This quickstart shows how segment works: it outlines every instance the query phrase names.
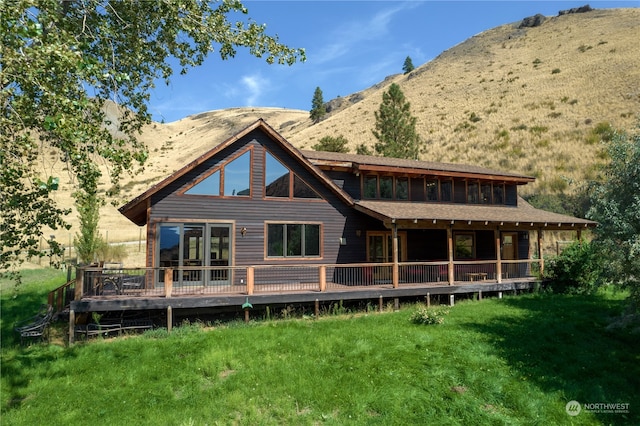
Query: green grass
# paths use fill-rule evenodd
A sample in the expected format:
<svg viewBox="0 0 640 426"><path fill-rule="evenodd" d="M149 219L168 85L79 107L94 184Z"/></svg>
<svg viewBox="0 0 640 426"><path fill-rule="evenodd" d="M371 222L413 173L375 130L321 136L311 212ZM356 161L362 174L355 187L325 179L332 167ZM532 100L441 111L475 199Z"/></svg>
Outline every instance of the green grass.
<svg viewBox="0 0 640 426"><path fill-rule="evenodd" d="M304 319L226 323L209 329L197 324L167 330L154 330L144 335L94 341L69 347L58 345L7 346L2 349L1 411L3 425L63 424L160 424L183 425L226 424L364 424L397 425L416 424L486 425L640 424L638 378L640 374L640 342L626 331L609 332L604 327L625 308L622 295L609 293L591 296L533 294L459 303L448 311L441 325L415 325L410 318L421 305L407 305L397 312L325 316L318 320ZM573 399L585 403L630 403L630 415L584 412L573 418L565 413L565 404ZM2 331L5 342L8 317L3 309L8 297L3 293ZM20 305L23 293L13 300Z"/></svg>

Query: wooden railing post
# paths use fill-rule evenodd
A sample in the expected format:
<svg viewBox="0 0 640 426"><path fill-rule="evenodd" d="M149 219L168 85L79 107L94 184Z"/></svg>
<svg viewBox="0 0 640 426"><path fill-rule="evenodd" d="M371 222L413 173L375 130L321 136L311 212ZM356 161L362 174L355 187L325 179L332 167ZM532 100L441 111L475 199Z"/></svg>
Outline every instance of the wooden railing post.
<svg viewBox="0 0 640 426"><path fill-rule="evenodd" d="M173 269L171 268L166 268L164 274L164 285L165 297L170 298L172 293L173 279Z"/></svg>
<svg viewBox="0 0 640 426"><path fill-rule="evenodd" d="M254 267L252 266L248 266L247 269L247 284L246 282L247 290L247 294L249 295L253 295L254 291Z"/></svg>
<svg viewBox="0 0 640 426"><path fill-rule="evenodd" d="M319 288L320 292L325 292L326 290L326 266L322 264L319 268Z"/></svg>

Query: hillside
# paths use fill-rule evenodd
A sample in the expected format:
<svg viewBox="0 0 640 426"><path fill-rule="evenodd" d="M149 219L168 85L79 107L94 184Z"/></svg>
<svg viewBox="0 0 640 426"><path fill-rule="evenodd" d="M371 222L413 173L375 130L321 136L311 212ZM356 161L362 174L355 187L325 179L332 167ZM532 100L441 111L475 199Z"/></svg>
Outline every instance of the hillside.
<svg viewBox="0 0 640 426"><path fill-rule="evenodd" d="M205 112L168 124L155 123L146 128L141 138L149 146L150 156L144 172L124 182L123 191L116 204L120 205L261 116L296 147L309 149L325 135L345 135L353 152L357 144L373 145L374 112L379 108L383 93L392 82L398 83L412 106L412 114L418 118L418 130L428 144L423 160L468 163L537 176L537 183L528 186L528 191L553 192L571 191L564 177L579 181L593 175L596 164L603 161L602 149L593 133L599 123L609 123L615 128L631 130L636 124L640 107L640 9L611 9L548 18L538 27L518 28L520 22L507 24L481 33L451 48L407 75L395 75L364 91L331 101L332 111L323 122L312 125L308 111L267 108L242 108ZM138 239L139 230L120 215L115 207L109 205L101 210L101 229L104 236L109 229L111 242ZM70 184L63 182L57 195L61 204L69 205ZM66 242L70 238L68 230L56 237Z"/></svg>

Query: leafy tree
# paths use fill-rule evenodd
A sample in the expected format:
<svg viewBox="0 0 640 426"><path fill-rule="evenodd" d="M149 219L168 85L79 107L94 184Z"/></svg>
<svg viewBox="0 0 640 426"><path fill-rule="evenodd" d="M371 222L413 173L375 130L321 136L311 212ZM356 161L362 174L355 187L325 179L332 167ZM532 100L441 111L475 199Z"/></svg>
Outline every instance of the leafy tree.
<svg viewBox="0 0 640 426"><path fill-rule="evenodd" d="M376 153L386 157L417 159L422 149L423 142L416 131L416 123L417 119L410 114L410 103L406 101L403 93L398 84L392 83L388 91L383 93L383 100L378 111L375 112L376 123L373 132L378 141L373 147Z"/></svg>
<svg viewBox="0 0 640 426"><path fill-rule="evenodd" d="M550 259L545 268L545 277L552 281L552 287L555 292L565 293L589 294L594 292L597 288L602 270L602 264L601 259L595 249L594 245L586 241L575 241L563 250L561 254Z"/></svg>
<svg viewBox="0 0 640 426"><path fill-rule="evenodd" d="M238 48L246 48L254 56L265 59L267 63L292 64L305 58L304 50L289 48L265 33L266 27L251 20L229 21L227 15L249 13L239 0L173 2L165 1L115 2L102 0L34 2L27 0L14 0L1 3L0 33L2 48L0 59L0 103L3 107L0 116L0 224L2 251L0 259L0 271L6 272L20 264L22 255L44 255L37 246L45 228L67 227L64 216L70 211L58 207L51 194L57 188L55 176L48 177L42 168L44 152L64 161L76 185L74 193L80 196L95 194L102 172L97 163L107 170L115 190L123 172L130 172L147 159L147 149L136 138L143 126L151 121L147 108L151 90L159 78L168 84L173 72L172 63L178 62L180 73L203 63L208 54L217 50L222 60L233 58ZM104 113L107 99L117 105L121 115L110 122ZM60 254L63 247L52 243L53 254Z"/></svg>
<svg viewBox="0 0 640 426"><path fill-rule="evenodd" d="M310 111L310 118L314 123L318 123L326 114L326 110L323 99L323 95L322 91L320 87L316 87L312 101L312 107Z"/></svg>
<svg viewBox="0 0 640 426"><path fill-rule="evenodd" d="M588 213L589 218L599 223L594 241L602 257L606 260L603 278L608 282L619 285L630 290L632 306L636 311L640 306L640 125L635 134L615 133L608 144L608 151L611 161L603 170L603 179L591 185L591 207Z"/></svg>
<svg viewBox="0 0 640 426"><path fill-rule="evenodd" d="M347 153L348 151L347 145L349 141L342 135L335 137L329 136L325 136L319 140L319 143L313 146L313 149L317 151L323 151L343 153Z"/></svg>
<svg viewBox="0 0 640 426"><path fill-rule="evenodd" d="M404 74L407 74L414 70L415 68L410 57L408 55L405 60L402 68L404 72Z"/></svg>
<svg viewBox="0 0 640 426"><path fill-rule="evenodd" d="M76 203L80 224L80 228L74 240L74 244L78 257L79 262L85 264L91 263L94 260L97 253L106 243L99 234L98 230L100 201L96 193L92 194L82 193L77 195L76 199Z"/></svg>

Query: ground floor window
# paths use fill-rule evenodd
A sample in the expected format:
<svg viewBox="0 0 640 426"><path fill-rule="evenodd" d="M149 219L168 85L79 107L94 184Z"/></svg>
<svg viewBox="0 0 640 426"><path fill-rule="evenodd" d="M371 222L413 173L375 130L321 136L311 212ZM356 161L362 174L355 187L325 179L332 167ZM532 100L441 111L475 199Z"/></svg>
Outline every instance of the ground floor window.
<svg viewBox="0 0 640 426"><path fill-rule="evenodd" d="M321 253L321 228L320 224L282 223L267 223L267 257L320 257Z"/></svg>
<svg viewBox="0 0 640 426"><path fill-rule="evenodd" d="M475 259L475 252L474 233L455 233L454 238L454 259L461 260Z"/></svg>
<svg viewBox="0 0 640 426"><path fill-rule="evenodd" d="M367 261L369 262L388 263L393 262L393 235L391 231L371 231L367 233ZM398 261L406 261L406 232L398 232Z"/></svg>

